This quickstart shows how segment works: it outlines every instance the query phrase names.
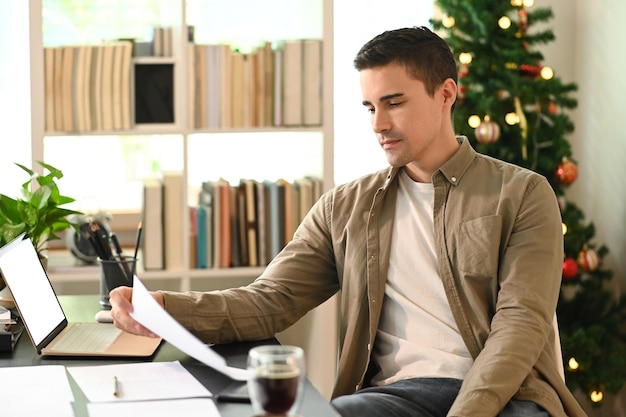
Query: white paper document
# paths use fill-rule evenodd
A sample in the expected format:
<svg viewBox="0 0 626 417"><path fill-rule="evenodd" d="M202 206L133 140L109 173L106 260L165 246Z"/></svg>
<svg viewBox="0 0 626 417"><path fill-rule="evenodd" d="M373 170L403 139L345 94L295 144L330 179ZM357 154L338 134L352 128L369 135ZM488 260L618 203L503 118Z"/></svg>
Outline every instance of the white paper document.
<svg viewBox="0 0 626 417"><path fill-rule="evenodd" d="M214 402L210 399L197 398L193 399L167 400L160 401L138 402L114 403L88 403L88 412L90 417L135 417L139 416L162 417L182 416L187 417L219 417L220 414Z"/></svg>
<svg viewBox="0 0 626 417"><path fill-rule="evenodd" d="M60 365L41 365L39 366L23 366L0 368L0 415L16 417L44 416L55 417L73 417L74 413L71 404L74 398L64 366ZM33 393L36 393L37 401L33 401Z"/></svg>
<svg viewBox="0 0 626 417"><path fill-rule="evenodd" d="M118 402L203 397L211 397L212 395L193 375L178 362L145 362L141 363L67 367L68 372L76 382L90 402Z"/></svg>
<svg viewBox="0 0 626 417"><path fill-rule="evenodd" d="M210 348L176 321L170 314L166 312L152 296L137 276L135 274L133 284L133 295L132 299L133 309L131 316L142 325L168 342L195 359L221 372L233 379L243 381L248 379L248 370L228 366L225 359Z"/></svg>

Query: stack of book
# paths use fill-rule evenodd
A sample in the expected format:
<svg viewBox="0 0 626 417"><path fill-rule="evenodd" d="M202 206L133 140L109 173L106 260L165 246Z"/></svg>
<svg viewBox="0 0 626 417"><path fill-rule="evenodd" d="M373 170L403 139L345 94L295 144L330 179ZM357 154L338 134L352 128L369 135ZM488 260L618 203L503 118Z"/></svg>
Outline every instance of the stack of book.
<svg viewBox="0 0 626 417"><path fill-rule="evenodd" d="M50 47L44 49L45 93L45 129L49 132L79 132L125 130L131 128L131 77L133 45L132 41L113 41L98 45Z"/></svg>
<svg viewBox="0 0 626 417"><path fill-rule="evenodd" d="M320 179L311 177L299 178L291 182L283 179L274 181L242 179L235 185L224 179L205 181L200 188L197 206L185 206L182 202L183 176L168 173L160 180L146 180L144 187L143 224L144 228L143 251L144 270L174 269L187 267L196 269L265 266L291 240L296 229L306 214L321 195L322 183ZM190 257L186 266L182 253L182 236L189 236ZM184 215L189 215L189 234L183 234Z"/></svg>
<svg viewBox="0 0 626 417"><path fill-rule="evenodd" d="M269 41L248 53L242 53L225 44L202 44L188 43L188 104L188 126L199 129L278 127L320 126L322 122L322 41L313 39L281 41L274 49Z"/></svg>

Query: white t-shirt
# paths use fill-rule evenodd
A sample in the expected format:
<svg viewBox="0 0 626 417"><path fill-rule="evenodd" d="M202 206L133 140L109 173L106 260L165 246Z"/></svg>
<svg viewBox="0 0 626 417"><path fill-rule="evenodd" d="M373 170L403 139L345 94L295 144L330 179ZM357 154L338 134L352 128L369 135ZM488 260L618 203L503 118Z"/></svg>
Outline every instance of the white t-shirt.
<svg viewBox="0 0 626 417"><path fill-rule="evenodd" d="M392 237L390 263L381 318L372 357L382 370L372 380L372 385L383 385L407 378L418 377L445 377L463 379L474 361L463 341L450 309L439 274L435 248L433 218L434 188L432 184L413 182L403 170L399 177L399 187L396 206L395 220Z"/></svg>

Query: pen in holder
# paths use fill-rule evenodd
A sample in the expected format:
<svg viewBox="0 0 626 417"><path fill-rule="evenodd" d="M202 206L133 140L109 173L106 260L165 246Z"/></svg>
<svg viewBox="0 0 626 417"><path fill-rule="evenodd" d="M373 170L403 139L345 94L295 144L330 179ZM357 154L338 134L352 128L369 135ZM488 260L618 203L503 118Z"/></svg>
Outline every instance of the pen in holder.
<svg viewBox="0 0 626 417"><path fill-rule="evenodd" d="M120 286L133 286L133 276L131 271L135 271L136 258L124 257L115 257L112 259L106 259L98 258L98 262L100 266L100 302L101 308L108 310L112 308L109 302L109 291Z"/></svg>

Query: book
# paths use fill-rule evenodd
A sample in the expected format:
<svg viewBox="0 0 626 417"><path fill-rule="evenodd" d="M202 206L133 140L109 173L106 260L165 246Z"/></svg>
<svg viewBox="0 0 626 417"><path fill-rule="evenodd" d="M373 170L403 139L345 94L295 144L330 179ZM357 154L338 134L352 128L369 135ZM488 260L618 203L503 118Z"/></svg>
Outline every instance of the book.
<svg viewBox="0 0 626 417"><path fill-rule="evenodd" d="M100 90L102 121L102 130L108 131L113 130L114 125L113 116L113 82L114 60L115 45L111 43L107 43L102 46L103 50L101 76L100 81Z"/></svg>
<svg viewBox="0 0 626 417"><path fill-rule="evenodd" d="M196 45L192 42L188 42L186 51L187 59L187 107L186 112L187 116L186 121L186 128L191 129L196 128L195 114L196 110L196 84L197 86L196 77L197 72L196 65Z"/></svg>
<svg viewBox="0 0 626 417"><path fill-rule="evenodd" d="M207 50L206 45L196 45L195 52L195 65L196 71L195 78L196 82L195 89L196 98L195 103L195 127L198 128L203 129L208 127L208 95Z"/></svg>
<svg viewBox="0 0 626 417"><path fill-rule="evenodd" d="M184 217L187 212L183 209L187 207L184 198L184 192L183 173L176 171L167 171L163 173L163 188L164 192L163 201L164 234L165 268L169 270L183 269L185 265L183 258L183 251Z"/></svg>
<svg viewBox="0 0 626 417"><path fill-rule="evenodd" d="M260 51L259 58L260 86L259 94L261 97L261 102L259 110L259 114L260 126L268 127L273 125L273 113L274 79L274 53L272 47L271 42L265 42Z"/></svg>
<svg viewBox="0 0 626 417"><path fill-rule="evenodd" d="M131 122L132 118L131 101L131 73L133 69L132 59L133 49L133 43L129 41L124 41L122 45L121 77L120 82L121 108L121 129L130 129L132 124Z"/></svg>
<svg viewBox="0 0 626 417"><path fill-rule="evenodd" d="M220 127L223 128L229 128L233 127L232 97L233 93L232 82L232 53L228 45L222 45L220 52L220 65L221 83L220 106L221 110Z"/></svg>
<svg viewBox="0 0 626 417"><path fill-rule="evenodd" d="M111 100L112 114L112 130L120 130L122 126L122 91L121 80L123 69L122 65L124 50L123 42L116 42L112 44L113 46L113 54L112 75L111 92L112 102Z"/></svg>
<svg viewBox="0 0 626 417"><path fill-rule="evenodd" d="M212 198L212 224L213 224L211 236L212 254L212 266L219 269L221 260L221 237L222 233L221 228L222 219L221 208L221 191L219 186L219 182L213 181L208 181L203 184L203 189L210 190Z"/></svg>
<svg viewBox="0 0 626 417"><path fill-rule="evenodd" d="M231 55L231 110L232 122L230 127L239 128L244 127L244 105L245 101L244 96L244 77L245 55L237 51L233 51Z"/></svg>
<svg viewBox="0 0 626 417"><path fill-rule="evenodd" d="M172 41L173 43L172 34L173 31L171 26L161 28L162 34L162 54L159 56L168 57L172 56Z"/></svg>
<svg viewBox="0 0 626 417"><path fill-rule="evenodd" d="M269 249L270 245L269 240L270 233L269 232L269 216L270 216L268 192L263 181L255 181L256 191L257 215L257 231L258 253L258 266L266 266L270 259L269 254Z"/></svg>
<svg viewBox="0 0 626 417"><path fill-rule="evenodd" d="M256 75L258 63L257 52L251 52L253 53L244 54L242 77L242 96L243 100L242 105L242 126L248 128L258 126L257 115L256 110L258 106L258 98L259 100L257 79Z"/></svg>
<svg viewBox="0 0 626 417"><path fill-rule="evenodd" d="M197 254L198 250L197 246L198 228L198 212L196 207L188 206L189 220L189 228L187 236L188 240L189 248L189 255L188 264L190 269L193 269L197 267L198 259Z"/></svg>
<svg viewBox="0 0 626 417"><path fill-rule="evenodd" d="M246 221L245 192L244 188L236 185L231 185L231 220L232 224L231 237L232 235L231 244L232 249L231 258L231 267L245 267L249 266L249 251L247 239Z"/></svg>
<svg viewBox="0 0 626 417"><path fill-rule="evenodd" d="M163 193L163 182L159 179L144 179L143 184L142 219L143 237L141 241L143 264L144 270L161 270L165 268L164 259L164 244Z"/></svg>
<svg viewBox="0 0 626 417"><path fill-rule="evenodd" d="M220 236L219 234L220 255L219 268L229 268L231 264L232 240L232 235L231 206L231 187L228 181L224 179L219 179L218 184L220 195L220 213L219 222Z"/></svg>
<svg viewBox="0 0 626 417"><path fill-rule="evenodd" d="M163 56L163 28L158 26L153 28L153 48L152 48L154 56L157 57Z"/></svg>
<svg viewBox="0 0 626 417"><path fill-rule="evenodd" d="M282 219L284 226L283 246L292 240L293 235L295 231L294 225L297 220L294 220L295 214L295 205L296 201L295 197L295 191L292 183L284 179L279 179L278 181L282 186L284 194L283 205L283 217Z"/></svg>
<svg viewBox="0 0 626 417"><path fill-rule="evenodd" d="M82 117L82 124L84 131L93 131L92 118L92 109L91 88L93 81L93 60L94 48L91 46L85 46L84 56L84 60L82 68L84 75L82 91L82 98L84 107Z"/></svg>
<svg viewBox="0 0 626 417"><path fill-rule="evenodd" d="M221 126L221 115L222 109L220 104L222 91L221 75L222 67L221 63L223 54L222 51L225 45L211 44L207 46L207 97L208 101L207 106L207 118L208 128L217 129Z"/></svg>
<svg viewBox="0 0 626 417"><path fill-rule="evenodd" d="M45 113L45 130L50 132L55 130L55 102L54 104L55 97L54 88L55 50L58 48L46 47L44 50L44 66L45 84L44 91Z"/></svg>
<svg viewBox="0 0 626 417"><path fill-rule="evenodd" d="M303 177L295 180L294 185L297 188L299 201L298 212L298 224L301 223L304 218L313 205L313 183L309 178Z"/></svg>
<svg viewBox="0 0 626 417"><path fill-rule="evenodd" d="M74 108L73 104L74 90L74 60L76 47L71 46L63 46L62 83L62 113L63 117L61 129L66 132L72 132L74 129Z"/></svg>
<svg viewBox="0 0 626 417"><path fill-rule="evenodd" d="M202 187L199 193L197 212L197 268L209 268L213 266L213 256L214 252L213 243L213 211L215 187L213 182L206 181L202 183Z"/></svg>
<svg viewBox="0 0 626 417"><path fill-rule="evenodd" d="M322 40L307 39L303 41L303 97L302 101L303 109L303 119L302 124L306 126L320 126L322 123Z"/></svg>
<svg viewBox="0 0 626 417"><path fill-rule="evenodd" d="M303 102L303 93L302 89L303 83L303 75L302 71L303 57L303 40L289 40L284 42L283 57L283 89L282 94L283 126L301 126L303 122L302 116Z"/></svg>
<svg viewBox="0 0 626 417"><path fill-rule="evenodd" d="M276 49L273 54L273 77L272 106L272 125L278 127L283 126L283 49Z"/></svg>
<svg viewBox="0 0 626 417"><path fill-rule="evenodd" d="M54 61L53 88L54 120L54 130L59 131L63 129L63 77L64 47L54 48Z"/></svg>
<svg viewBox="0 0 626 417"><path fill-rule="evenodd" d="M259 266L258 245L258 218L257 197L256 181L249 179L243 179L241 182L243 187L245 211L243 223L245 226L245 239L247 246L247 265L252 266Z"/></svg>
<svg viewBox="0 0 626 417"><path fill-rule="evenodd" d="M102 111L102 78L103 56L104 46L98 45L94 47L93 58L92 62L93 68L92 67L93 74L90 95L92 103L91 102L92 116L92 129L100 132L103 128Z"/></svg>
<svg viewBox="0 0 626 417"><path fill-rule="evenodd" d="M76 46L75 52L74 71L72 93L72 104L75 117L73 129L78 132L83 132L86 130L85 123L85 104L84 100L85 78L85 66L86 46Z"/></svg>

